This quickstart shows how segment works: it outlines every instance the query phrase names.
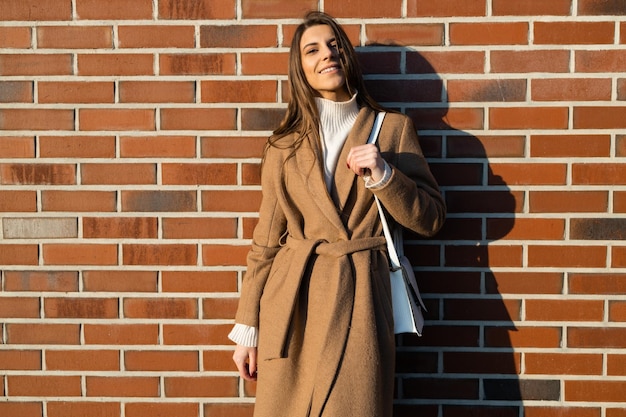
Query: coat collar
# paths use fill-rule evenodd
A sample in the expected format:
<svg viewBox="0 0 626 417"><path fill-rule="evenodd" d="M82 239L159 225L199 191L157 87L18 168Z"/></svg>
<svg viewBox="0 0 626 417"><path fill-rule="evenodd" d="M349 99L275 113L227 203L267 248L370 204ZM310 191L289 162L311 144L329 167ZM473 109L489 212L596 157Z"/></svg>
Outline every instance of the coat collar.
<svg viewBox="0 0 626 417"><path fill-rule="evenodd" d="M341 219L342 214L348 215L351 213L343 213L347 201L359 178L350 170L346 168L345 163L350 149L355 146L366 144L370 134L375 118L375 111L368 107L362 107L353 126L342 148L335 173L334 186L330 194L327 189L324 177L323 156L321 145L310 136L304 143L308 144L309 150L303 149L296 151L296 159L298 168L317 206L332 225L347 235L344 224Z"/></svg>

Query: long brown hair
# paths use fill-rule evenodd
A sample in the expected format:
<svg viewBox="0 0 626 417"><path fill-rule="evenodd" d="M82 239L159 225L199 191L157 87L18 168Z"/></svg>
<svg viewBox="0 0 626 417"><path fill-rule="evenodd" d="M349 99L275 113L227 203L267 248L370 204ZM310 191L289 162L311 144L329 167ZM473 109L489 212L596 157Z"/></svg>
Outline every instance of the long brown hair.
<svg viewBox="0 0 626 417"><path fill-rule="evenodd" d="M292 148L294 153L308 134L313 135L314 139L319 140L319 113L314 99L318 94L308 83L302 67L300 44L303 34L308 28L319 25L328 25L334 33L346 82L346 86L350 95L357 93L357 103L359 107L367 106L380 111L385 110L369 94L366 90L359 62L353 47L342 27L330 15L316 11L310 11L304 18L303 22L297 27L290 46L289 64L288 73L290 92L290 98L286 115L269 140L267 145L282 148ZM295 133L296 139L287 143L281 143L284 138Z"/></svg>

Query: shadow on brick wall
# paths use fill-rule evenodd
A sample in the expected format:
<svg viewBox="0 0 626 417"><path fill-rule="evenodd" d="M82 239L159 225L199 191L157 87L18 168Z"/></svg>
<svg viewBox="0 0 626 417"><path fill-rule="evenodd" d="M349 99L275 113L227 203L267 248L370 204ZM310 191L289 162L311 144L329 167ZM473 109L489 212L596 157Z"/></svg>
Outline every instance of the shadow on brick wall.
<svg viewBox="0 0 626 417"><path fill-rule="evenodd" d="M457 417L479 416L517 417L523 414L523 399L543 399L547 388L540 382L529 385L519 382L520 354L513 350L510 333L517 331L513 320L520 320L520 299L503 299L498 289L497 275L490 270L494 266L507 266L507 245L493 245L511 231L522 197L512 193L504 181L492 173L485 144L500 149L495 137L479 138L454 127L454 120L463 120L466 126L472 126L456 109L452 119L443 80L424 56L412 49L395 45L372 44L358 49L369 91L377 101L389 108L398 110L410 116L419 132L420 144L445 195L449 214L445 226L437 236L427 240L411 234L405 235L405 252L415 267L421 289L426 295L429 309L424 336L398 335L395 417ZM480 130L482 126L470 127Z"/></svg>

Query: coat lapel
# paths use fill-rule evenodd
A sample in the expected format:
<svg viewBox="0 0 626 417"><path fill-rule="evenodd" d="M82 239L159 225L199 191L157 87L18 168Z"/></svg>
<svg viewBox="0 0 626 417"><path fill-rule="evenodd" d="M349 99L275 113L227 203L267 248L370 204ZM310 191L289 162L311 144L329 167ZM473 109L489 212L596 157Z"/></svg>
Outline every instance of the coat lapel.
<svg viewBox="0 0 626 417"><path fill-rule="evenodd" d="M335 174L335 187L333 191L333 197L340 213L342 212L350 195L352 189L356 184L357 181L363 181L351 170L346 168L345 164L350 150L353 147L366 144L370 134L375 118L375 112L368 107L362 107L355 122L354 126L350 132L343 146L338 162Z"/></svg>

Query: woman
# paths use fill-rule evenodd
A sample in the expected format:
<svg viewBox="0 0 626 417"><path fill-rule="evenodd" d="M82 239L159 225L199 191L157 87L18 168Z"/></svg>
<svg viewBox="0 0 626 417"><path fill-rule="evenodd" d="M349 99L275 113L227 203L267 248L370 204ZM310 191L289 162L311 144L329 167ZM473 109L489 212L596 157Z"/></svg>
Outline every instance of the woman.
<svg viewBox="0 0 626 417"><path fill-rule="evenodd" d="M373 195L377 195L392 218L399 224L425 236L433 235L442 225L445 215L444 202L419 147L414 127L405 115L389 113L384 121L377 145L366 144L377 112L383 109L367 94L354 50L342 28L329 15L311 11L297 29L291 45L289 69L291 96L286 117L266 145L262 173L263 199L250 253L234 327L229 337L238 344L233 358L242 377L249 380L257 380L255 417L335 417L340 416L387 417L392 415L395 346L388 263L381 223Z"/></svg>

